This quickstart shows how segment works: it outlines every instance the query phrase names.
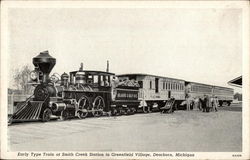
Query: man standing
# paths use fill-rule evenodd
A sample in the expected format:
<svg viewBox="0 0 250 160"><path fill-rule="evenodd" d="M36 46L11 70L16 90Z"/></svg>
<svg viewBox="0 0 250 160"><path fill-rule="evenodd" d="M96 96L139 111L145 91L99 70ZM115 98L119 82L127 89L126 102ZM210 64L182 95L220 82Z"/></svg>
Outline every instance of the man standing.
<svg viewBox="0 0 250 160"><path fill-rule="evenodd" d="M199 102L198 104L199 108L200 112L201 111L203 107L202 106L202 101L203 101L201 97L198 98Z"/></svg>
<svg viewBox="0 0 250 160"><path fill-rule="evenodd" d="M213 94L211 98L210 99L211 104L210 102L210 104L213 110L214 111L215 111L214 108L214 104L215 96Z"/></svg>
<svg viewBox="0 0 250 160"><path fill-rule="evenodd" d="M207 107L207 98L205 94L202 101L202 106L203 112L205 112Z"/></svg>
<svg viewBox="0 0 250 160"><path fill-rule="evenodd" d="M187 105L187 111L189 111L190 110L191 100L189 96L186 101Z"/></svg>
<svg viewBox="0 0 250 160"><path fill-rule="evenodd" d="M195 97L194 101L194 105L193 110L199 110L199 98L197 97Z"/></svg>
<svg viewBox="0 0 250 160"><path fill-rule="evenodd" d="M210 106L210 99L208 95L206 97L206 112L209 112Z"/></svg>
<svg viewBox="0 0 250 160"><path fill-rule="evenodd" d="M175 103L175 99L172 95L170 100L172 104L173 109L172 107L172 112L174 112L174 110L177 110L177 105Z"/></svg>
<svg viewBox="0 0 250 160"><path fill-rule="evenodd" d="M218 110L217 109L219 102L218 103L218 98L219 97L215 96L214 101L214 111L217 112Z"/></svg>

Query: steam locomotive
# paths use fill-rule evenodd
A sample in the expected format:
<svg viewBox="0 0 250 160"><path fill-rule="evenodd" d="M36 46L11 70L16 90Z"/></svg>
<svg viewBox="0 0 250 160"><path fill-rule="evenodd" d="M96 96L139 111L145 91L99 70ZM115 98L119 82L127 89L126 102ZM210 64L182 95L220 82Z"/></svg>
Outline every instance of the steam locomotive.
<svg viewBox="0 0 250 160"><path fill-rule="evenodd" d="M79 70L68 73L64 73L60 76L57 74L49 75L56 63L56 59L49 55L48 51L39 53L39 55L33 58L33 63L35 67L35 70L31 72L30 77L32 81L31 85L35 85L34 94L24 102L18 104L16 112L12 116L10 120L11 122L18 121L26 121L41 120L45 122L54 117L58 117L63 120L73 117L78 117L81 119L90 116L98 117L104 114L118 115L119 114L134 114L138 107L140 102L138 99L138 94L139 84L135 81L124 81L120 82L114 73L107 72L98 71L84 70L82 63Z"/></svg>

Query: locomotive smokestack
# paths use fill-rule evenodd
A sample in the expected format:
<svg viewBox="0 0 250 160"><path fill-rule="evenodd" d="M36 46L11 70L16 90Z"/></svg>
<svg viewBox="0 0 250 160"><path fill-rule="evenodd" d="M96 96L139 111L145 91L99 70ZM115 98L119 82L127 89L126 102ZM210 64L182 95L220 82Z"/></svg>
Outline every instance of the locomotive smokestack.
<svg viewBox="0 0 250 160"><path fill-rule="evenodd" d="M106 72L109 72L109 61L107 61L107 65Z"/></svg>
<svg viewBox="0 0 250 160"><path fill-rule="evenodd" d="M42 83L47 83L49 78L49 75L51 71L56 63L56 59L51 56L50 56L48 51L43 51L45 52L39 52L41 53L37 56L33 58L33 62L34 66L40 70L43 74L42 79Z"/></svg>

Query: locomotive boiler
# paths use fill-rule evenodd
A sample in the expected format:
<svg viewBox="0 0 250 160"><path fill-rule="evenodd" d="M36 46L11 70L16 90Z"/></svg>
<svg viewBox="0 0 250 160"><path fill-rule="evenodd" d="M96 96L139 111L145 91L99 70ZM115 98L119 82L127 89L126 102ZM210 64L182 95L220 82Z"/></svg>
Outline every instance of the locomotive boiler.
<svg viewBox="0 0 250 160"><path fill-rule="evenodd" d="M50 72L51 72L56 63L56 59L49 55L48 51L39 53L39 55L33 58L33 63L35 68L30 75L32 82L31 84L35 87L33 94L24 102L18 104L16 112L11 116L10 122L21 121L26 121L41 120L45 122L50 120L52 118L59 118L63 120L73 117L84 118L88 116L93 116L97 117L106 114L112 115L123 114L133 114L139 105L138 94L138 89L139 87L137 83L132 83L135 85L125 85L119 82L114 73L100 71L84 70L82 63L79 70L73 71L68 74L64 72L61 76L57 74L52 74L50 77Z"/></svg>

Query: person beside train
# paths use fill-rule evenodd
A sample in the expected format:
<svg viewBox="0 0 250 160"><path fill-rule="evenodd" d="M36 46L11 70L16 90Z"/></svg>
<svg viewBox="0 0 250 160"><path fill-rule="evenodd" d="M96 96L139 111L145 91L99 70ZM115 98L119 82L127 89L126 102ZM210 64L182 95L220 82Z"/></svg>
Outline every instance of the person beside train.
<svg viewBox="0 0 250 160"><path fill-rule="evenodd" d="M177 105L175 105L175 100L174 96L171 96L170 100L172 104L172 112L175 112L173 111L178 110Z"/></svg>
<svg viewBox="0 0 250 160"><path fill-rule="evenodd" d="M204 112L210 112L210 108L211 109L216 112L218 111L218 107L219 103L218 101L218 97L216 96L209 97L208 95L204 95L203 98L199 98L200 106L201 110Z"/></svg>
<svg viewBox="0 0 250 160"><path fill-rule="evenodd" d="M203 97L204 98L199 99L201 100L202 110L204 112L206 112L207 104L207 99L205 94Z"/></svg>
<svg viewBox="0 0 250 160"><path fill-rule="evenodd" d="M213 94L210 99L211 110L212 109L214 112L214 100L215 98Z"/></svg>
<svg viewBox="0 0 250 160"><path fill-rule="evenodd" d="M199 110L199 97L195 97L194 100L193 110Z"/></svg>
<svg viewBox="0 0 250 160"><path fill-rule="evenodd" d="M218 97L216 95L213 99L213 111L216 112L218 111L218 108L217 108L219 104L218 99Z"/></svg>
<svg viewBox="0 0 250 160"><path fill-rule="evenodd" d="M169 108L168 113L171 113L175 111L176 109L177 111L177 108L175 104L175 100L174 96L171 96L170 100L169 100L171 105L170 106L170 110Z"/></svg>
<svg viewBox="0 0 250 160"><path fill-rule="evenodd" d="M202 111L202 98L200 97L198 97L198 102L199 100L198 106L200 111Z"/></svg>
<svg viewBox="0 0 250 160"><path fill-rule="evenodd" d="M206 112L209 112L210 111L211 101L209 96L207 94L206 97Z"/></svg>
<svg viewBox="0 0 250 160"><path fill-rule="evenodd" d="M190 98L190 110L193 110L194 108L194 98Z"/></svg>
<svg viewBox="0 0 250 160"><path fill-rule="evenodd" d="M194 106L194 98L193 98L189 95L186 101L187 103L187 111L193 110Z"/></svg>
<svg viewBox="0 0 250 160"><path fill-rule="evenodd" d="M186 110L189 111L191 109L191 105L192 101L190 95L188 95L186 99L186 106L187 106Z"/></svg>

